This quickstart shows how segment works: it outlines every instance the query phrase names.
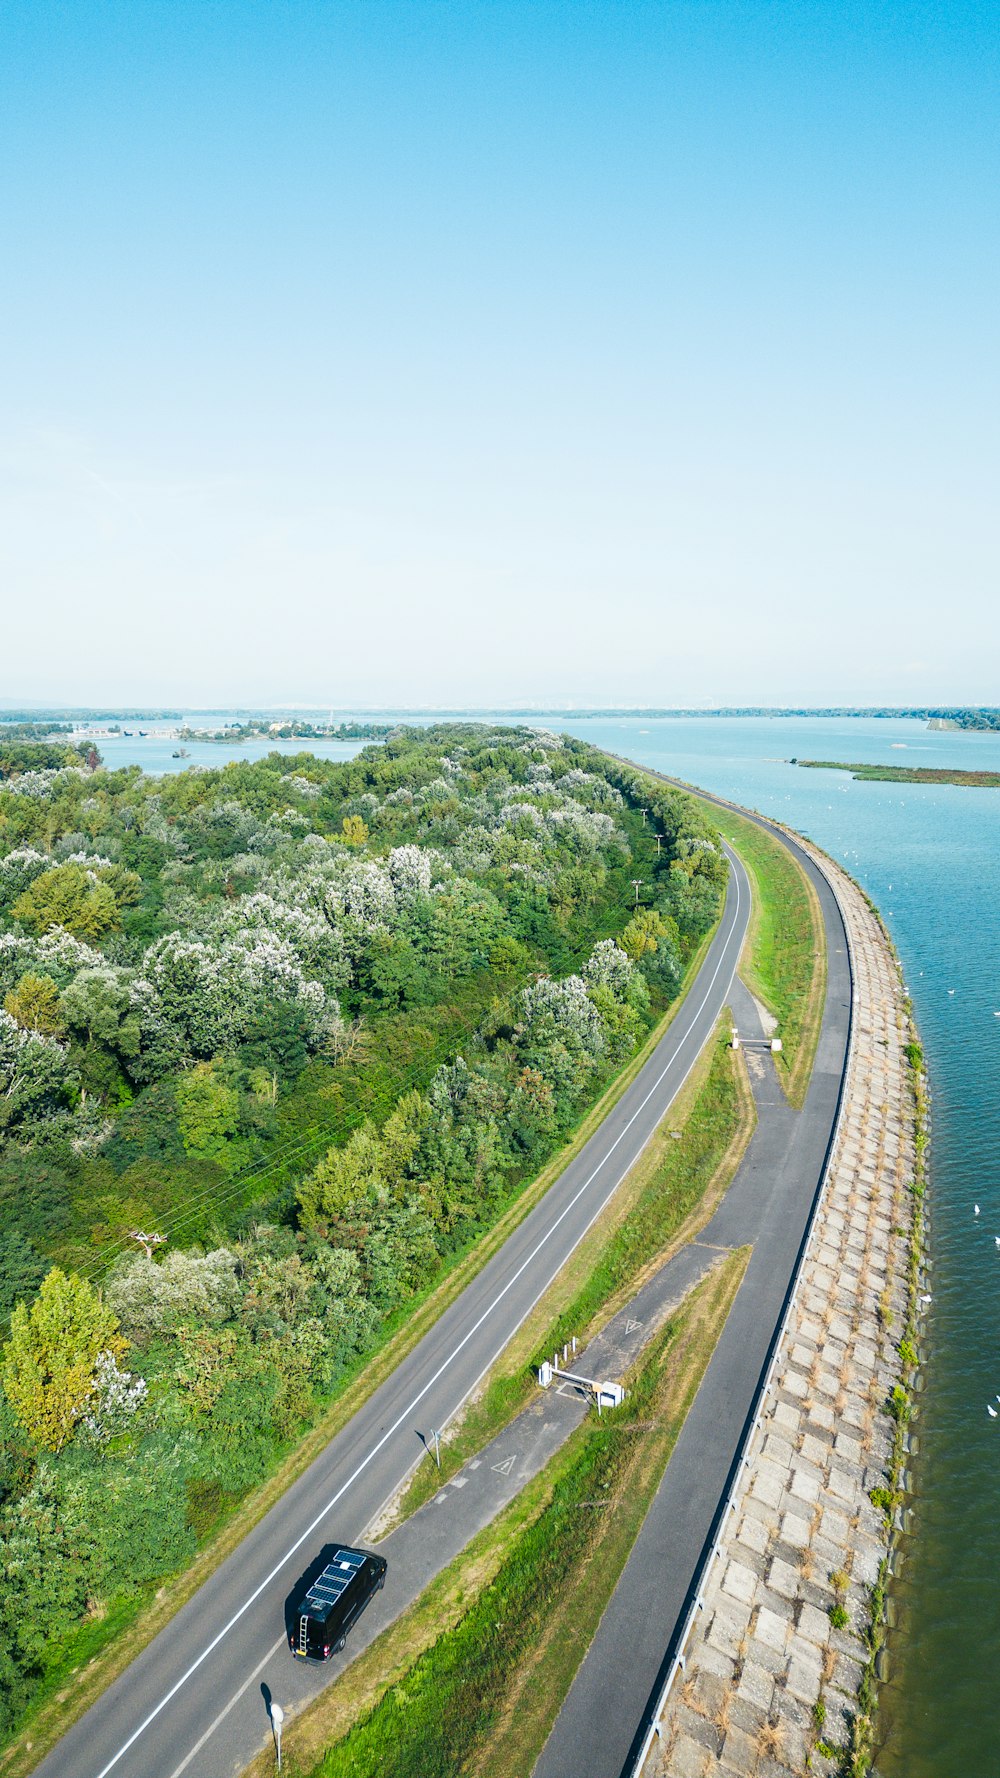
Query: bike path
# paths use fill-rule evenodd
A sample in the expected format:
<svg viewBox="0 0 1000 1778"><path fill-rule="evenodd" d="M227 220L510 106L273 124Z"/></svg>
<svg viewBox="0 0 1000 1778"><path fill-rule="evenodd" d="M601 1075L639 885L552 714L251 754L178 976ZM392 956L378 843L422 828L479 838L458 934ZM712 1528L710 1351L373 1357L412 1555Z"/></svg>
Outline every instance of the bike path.
<svg viewBox="0 0 1000 1778"><path fill-rule="evenodd" d="M801 848L779 833L807 872L819 899L827 945L827 986L821 1033L804 1108L796 1112L785 1101L769 1053L751 1072L759 1125L729 1191L700 1238L730 1246L754 1243L747 1272L636 1543L534 1770L535 1778L627 1778L646 1730L717 1525L762 1376L769 1359L825 1168L843 1087L851 1020L852 986L846 935L838 903L825 876ZM761 1031L754 1002L737 983L732 994L739 1029Z"/></svg>

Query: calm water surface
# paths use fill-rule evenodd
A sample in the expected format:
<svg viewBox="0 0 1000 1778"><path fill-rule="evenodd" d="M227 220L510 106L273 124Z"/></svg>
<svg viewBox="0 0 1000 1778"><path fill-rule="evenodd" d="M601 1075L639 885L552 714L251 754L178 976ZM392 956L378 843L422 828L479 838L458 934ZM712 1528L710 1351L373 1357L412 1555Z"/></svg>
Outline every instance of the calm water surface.
<svg viewBox="0 0 1000 1778"><path fill-rule="evenodd" d="M997 1497L1000 1427L985 1411L1000 1393L1000 1167L1000 791L855 783L847 775L804 771L786 763L793 756L1000 770L1000 736L931 731L919 722L852 719L572 719L557 713L535 718L772 815L811 836L851 871L879 905L899 949L929 1063L934 1115L930 1207L933 1301L927 1314L925 1387L917 1420L915 1531L894 1596L900 1624L894 1637L892 1681L883 1693L881 1771L889 1778L997 1778L1000 1773L1000 1516ZM190 761L172 760L173 743L120 739L99 743L110 766L134 761L155 772L262 755L271 743L190 747ZM313 743L313 750L328 757L350 758L363 743ZM279 744L289 752L310 747L297 742Z"/></svg>

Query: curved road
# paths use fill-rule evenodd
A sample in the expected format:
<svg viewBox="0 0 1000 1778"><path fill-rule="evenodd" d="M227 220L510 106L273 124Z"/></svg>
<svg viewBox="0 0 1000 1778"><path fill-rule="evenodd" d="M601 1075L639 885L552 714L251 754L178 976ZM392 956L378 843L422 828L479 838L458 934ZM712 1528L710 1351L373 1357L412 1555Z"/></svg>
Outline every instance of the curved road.
<svg viewBox="0 0 1000 1778"><path fill-rule="evenodd" d="M50 1778L208 1778L230 1773L243 1763L239 1705L253 1706L258 1726L261 1708L252 1683L283 1634L284 1601L292 1585L324 1542L357 1540L420 1457L422 1434L448 1422L496 1359L612 1196L665 1114L710 1035L729 994L750 914L749 884L743 865L727 847L731 874L722 918L705 959L667 1032L637 1077L584 1148L459 1298L231 1556L67 1734L36 1770ZM393 1616L390 1573L385 1591L369 1610Z"/></svg>
<svg viewBox="0 0 1000 1778"><path fill-rule="evenodd" d="M747 1271L639 1535L536 1766L533 1778L581 1778L581 1747L586 1747L586 1778L630 1778L708 1554L716 1537L728 1490L776 1337L824 1175L844 1084L853 995L847 940L839 904L825 875L794 840L766 820L736 811L774 834L796 856L817 892L827 940L827 987L821 1032L804 1108L795 1112L785 1101L769 1056L753 1081L759 1123L727 1195L698 1239L730 1246L753 1245ZM739 982L731 996L740 1030L753 1033L757 1009Z"/></svg>

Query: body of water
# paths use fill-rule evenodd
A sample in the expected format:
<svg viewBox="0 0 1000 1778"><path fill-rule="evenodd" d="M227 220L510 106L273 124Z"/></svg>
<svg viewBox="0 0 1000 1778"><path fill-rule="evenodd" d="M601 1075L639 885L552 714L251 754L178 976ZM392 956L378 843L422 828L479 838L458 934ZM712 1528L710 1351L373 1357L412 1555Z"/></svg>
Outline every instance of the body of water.
<svg viewBox="0 0 1000 1778"><path fill-rule="evenodd" d="M900 1623L892 1642L892 1681L883 1693L879 1769L888 1778L996 1778L1000 1765L1000 1522L994 1489L1000 1455L1000 1422L985 1410L1000 1397L1000 1131L1000 790L853 782L846 774L802 770L788 763L793 756L1000 771L1000 734L933 732L917 721L820 718L575 719L557 713L533 718L776 817L805 833L845 865L878 904L899 950L928 1059L933 1097L930 1210L933 1300L927 1314L927 1361L917 1429L915 1528L894 1597ZM134 762L155 773L263 755L274 743L190 745L190 760L173 760L175 741L119 737L98 743L110 766ZM364 743L284 742L281 749L351 758Z"/></svg>

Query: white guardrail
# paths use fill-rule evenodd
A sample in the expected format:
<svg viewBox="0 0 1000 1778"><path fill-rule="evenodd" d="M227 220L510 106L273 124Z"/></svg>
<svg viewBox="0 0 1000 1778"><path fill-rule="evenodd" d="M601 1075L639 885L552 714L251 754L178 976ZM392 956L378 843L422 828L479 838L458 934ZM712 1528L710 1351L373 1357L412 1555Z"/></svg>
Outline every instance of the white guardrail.
<svg viewBox="0 0 1000 1778"><path fill-rule="evenodd" d="M855 1047L857 992L855 956L848 922L834 882L820 856L810 854L812 863L822 872L838 905L846 939L851 991L848 1043L837 1113L820 1181L779 1327L773 1342L770 1360L755 1398L743 1444L737 1458L730 1487L716 1522L716 1536L697 1576L693 1600L684 1619L675 1654L662 1685L642 1745L630 1769L629 1778L639 1778L654 1742L660 1738L663 1716L677 1673L685 1669L687 1645L698 1613L704 1609L706 1589L721 1549L731 1513L736 1511L745 1470L750 1466L754 1441L763 1424L763 1409L770 1392L792 1313L796 1307L803 1270L809 1258L817 1224L836 1156L847 1102ZM800 836L788 834L798 846L802 843Z"/></svg>

